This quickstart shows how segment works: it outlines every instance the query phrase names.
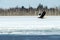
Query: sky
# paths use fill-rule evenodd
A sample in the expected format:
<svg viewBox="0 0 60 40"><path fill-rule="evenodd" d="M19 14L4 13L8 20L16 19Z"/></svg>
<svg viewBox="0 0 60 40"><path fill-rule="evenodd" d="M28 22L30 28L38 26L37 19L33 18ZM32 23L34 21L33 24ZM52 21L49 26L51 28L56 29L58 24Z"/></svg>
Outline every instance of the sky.
<svg viewBox="0 0 60 40"><path fill-rule="evenodd" d="M17 7L25 6L27 8L30 6L36 8L40 3L44 5L44 6L48 6L48 8L55 7L59 7L60 5L60 0L0 0L0 8L9 8L19 6Z"/></svg>

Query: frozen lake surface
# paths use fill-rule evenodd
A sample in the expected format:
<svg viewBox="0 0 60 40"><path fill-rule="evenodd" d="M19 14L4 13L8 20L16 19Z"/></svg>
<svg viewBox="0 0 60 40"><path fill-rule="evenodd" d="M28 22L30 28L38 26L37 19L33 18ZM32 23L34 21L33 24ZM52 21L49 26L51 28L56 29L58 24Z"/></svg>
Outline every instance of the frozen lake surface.
<svg viewBox="0 0 60 40"><path fill-rule="evenodd" d="M40 35L38 34L42 35L41 34L43 35L48 34L57 34L55 35L60 34L60 16L45 16L45 18L43 19L38 18L38 16L0 16L0 34L9 34L7 33L12 34L33 34L31 35L35 34Z"/></svg>

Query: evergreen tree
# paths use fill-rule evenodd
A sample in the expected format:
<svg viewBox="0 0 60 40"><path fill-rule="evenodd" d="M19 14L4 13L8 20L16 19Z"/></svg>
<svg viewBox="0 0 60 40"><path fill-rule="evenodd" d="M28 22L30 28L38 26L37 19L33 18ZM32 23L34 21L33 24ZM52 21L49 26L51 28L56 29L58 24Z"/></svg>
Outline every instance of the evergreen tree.
<svg viewBox="0 0 60 40"><path fill-rule="evenodd" d="M43 9L43 5L41 4L39 4L37 8L37 10L39 10Z"/></svg>

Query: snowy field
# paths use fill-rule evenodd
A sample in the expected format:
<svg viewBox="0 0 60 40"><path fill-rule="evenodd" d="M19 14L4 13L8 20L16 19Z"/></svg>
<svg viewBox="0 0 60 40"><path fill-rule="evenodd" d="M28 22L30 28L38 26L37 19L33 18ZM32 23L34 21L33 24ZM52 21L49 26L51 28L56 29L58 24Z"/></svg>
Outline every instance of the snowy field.
<svg viewBox="0 0 60 40"><path fill-rule="evenodd" d="M58 35L56 34L60 35L60 16L45 16L45 18L43 19L38 18L38 16L0 16L0 34L15 34L28 35L26 34L31 35L52 35L50 34L56 35L54 34Z"/></svg>

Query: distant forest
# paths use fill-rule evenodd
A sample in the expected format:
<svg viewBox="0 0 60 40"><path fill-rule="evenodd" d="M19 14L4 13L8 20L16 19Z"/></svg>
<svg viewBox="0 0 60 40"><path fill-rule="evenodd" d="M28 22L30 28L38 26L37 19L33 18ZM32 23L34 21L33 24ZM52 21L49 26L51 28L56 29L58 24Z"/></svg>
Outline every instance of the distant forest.
<svg viewBox="0 0 60 40"><path fill-rule="evenodd" d="M46 15L49 16L60 16L60 9L58 7L54 8L49 8L46 6L42 6L44 5L40 4L36 7L38 8L34 8L30 6L29 8L25 8L24 6L20 7L16 6L15 8L11 8L7 9L0 8L0 16L38 16L39 13L42 13L42 10L46 10Z"/></svg>

